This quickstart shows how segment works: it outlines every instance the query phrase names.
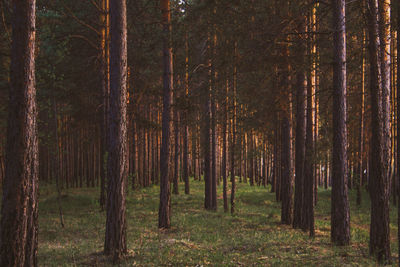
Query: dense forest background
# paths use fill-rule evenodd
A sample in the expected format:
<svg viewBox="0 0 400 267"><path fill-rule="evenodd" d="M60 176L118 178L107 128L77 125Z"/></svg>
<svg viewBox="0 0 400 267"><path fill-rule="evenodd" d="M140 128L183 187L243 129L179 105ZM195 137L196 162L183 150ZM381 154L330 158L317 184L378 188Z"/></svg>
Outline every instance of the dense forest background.
<svg viewBox="0 0 400 267"><path fill-rule="evenodd" d="M389 202L396 206L399 198L398 117L399 89L398 62L398 36L400 7L397 1L381 0L333 1L191 0L168 1L168 13L162 1L140 0L126 0L127 59L126 70L126 117L126 178L128 190L140 190L161 184L160 206L168 210L165 220L159 217L159 228L170 228L170 182L173 195L190 194L191 181L204 181L204 207L208 210L218 210L217 191L222 190L223 210L235 214L236 183L269 188L277 202L282 202L281 222L315 235L314 214L320 190L332 188L331 241L339 246L350 243L350 225L348 190L356 195L356 204L360 205L370 197L372 202L370 253L376 255L379 261L390 262ZM110 35L116 34L110 26L109 0L36 0L36 43L35 50L39 148L39 179L41 187L57 184L58 194L71 188L98 188L99 209L107 209L111 180L107 173L110 139L110 102L113 98L112 65L110 61ZM6 141L11 61L13 1L0 0L0 182L6 178ZM172 94L170 113L165 110L165 98ZM171 114L170 129L163 124L166 114ZM168 57L172 65L171 77L166 70ZM171 136L166 144L162 137L167 130ZM163 159L163 144L171 154Z"/></svg>
<svg viewBox="0 0 400 267"><path fill-rule="evenodd" d="M222 113L227 81L230 88L233 83L233 67L237 72L237 130L240 134L239 143L253 139L258 143L250 154L257 155L263 151L269 155L273 154L273 146L279 113L284 109L285 102L295 88L295 77L288 76L288 90L282 90L283 65L289 60L295 65L302 61L306 70L317 74L313 101L317 102L316 117L318 122L316 143L320 164L325 166L331 148L332 56L331 14L329 4L293 3L287 7L277 2L266 3L254 0L237 3L228 3L217 1L211 11L209 5L197 1L173 2L172 18L175 86L174 107L181 114L186 114L190 137L194 143L190 142L190 157L196 160L198 152L195 141L200 138L198 121L202 107L196 69L199 65L198 58L203 51L207 34L213 34L213 65L217 74L214 80L213 97L217 109L216 126L220 132L223 118ZM102 58L101 15L100 4L92 1L61 2L37 1L37 79L39 114L40 149L43 160L40 168L42 180L50 180L54 164L50 164L54 151L54 101L57 106L57 115L61 154L70 156L71 163L63 162L61 169L62 183L72 183L80 177L71 173L80 168L71 160L77 158L78 147L84 159L97 167L100 161L98 151L100 133L101 109L103 101L101 66ZM150 139L150 147L155 149L161 134L160 120L162 89L162 47L159 5L150 1L128 1L128 59L129 125L130 159L135 158L136 165L143 171L138 161L143 159L138 152L147 153L146 139ZM347 4L347 34L348 112L349 144L348 151L353 164L357 162L361 106L362 87L368 88L367 84L362 84L362 74L367 75L362 69L366 46L365 34L366 22L362 1L355 1ZM2 1L1 65L1 132L5 135L7 108L10 54L10 31L11 1ZM296 21L300 15L310 15L313 10L317 12L315 24L319 28L304 34L304 45L309 48L305 60L297 59L294 42L297 35ZM369 107L369 92L365 91L365 133L363 145L368 147ZM94 172L87 178L89 183L97 181L99 169L87 167L87 171ZM185 90L186 70L188 75L189 90L187 96ZM232 116L232 103L228 107L228 121ZM317 51L309 51L312 44L316 44ZM288 47L286 59L283 54L284 47ZM6 139L1 138L3 151ZM143 183L142 175L136 182ZM70 153L64 153L67 149L74 150ZM188 67L184 62L188 55ZM133 158L132 148L137 150ZM201 16L211 12L211 16ZM131 173L137 170L132 166ZM229 89L228 96L233 93Z"/></svg>

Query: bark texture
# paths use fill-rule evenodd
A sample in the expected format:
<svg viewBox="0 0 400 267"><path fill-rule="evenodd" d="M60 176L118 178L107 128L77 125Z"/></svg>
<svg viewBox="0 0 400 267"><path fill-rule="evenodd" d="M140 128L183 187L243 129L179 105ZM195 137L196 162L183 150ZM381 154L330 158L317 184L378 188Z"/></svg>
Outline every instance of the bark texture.
<svg viewBox="0 0 400 267"><path fill-rule="evenodd" d="M13 1L11 61L11 68L10 77L11 83L9 95L9 108L6 151L5 176L3 183L3 192L1 216L0 243L0 266L37 266L38 204L37 200L38 188L38 147L37 124L36 92L35 85L35 0L19 1Z"/></svg>
<svg viewBox="0 0 400 267"><path fill-rule="evenodd" d="M234 63L233 78L232 95L233 113L232 124L231 126L232 130L231 151L231 167L230 165L231 171L231 178L230 176L231 182L231 214L235 214L235 195L236 189L235 168L235 152L236 146L235 148L236 142L236 108L237 110L236 101L236 97L237 75L236 57L237 51L237 43L235 40L234 47ZM246 177L246 173L245 171L245 175Z"/></svg>
<svg viewBox="0 0 400 267"><path fill-rule="evenodd" d="M312 84L308 82L307 91L307 111L306 134L306 145L304 166L303 175L303 211L302 224L301 226L302 230L310 232L310 236L315 236L314 221L314 184L315 182L313 172L313 156L314 152L313 127L313 120L312 97Z"/></svg>
<svg viewBox="0 0 400 267"><path fill-rule="evenodd" d="M333 12L333 25L334 33L333 40L334 48L333 58L334 62L333 77L333 136L332 159L332 189L331 212L331 238L332 242L338 245L348 245L350 241L350 223L349 206L347 182L347 152L346 154L347 144L346 113L347 108L346 99L346 38L345 15L345 0L332 0Z"/></svg>
<svg viewBox="0 0 400 267"><path fill-rule="evenodd" d="M180 171L179 173L180 167L179 159L180 157L180 147L179 143L180 139L179 126L180 123L179 118L179 114L177 110L177 107L174 107L174 148L175 146L174 153L174 165L173 184L173 188L172 193L175 194L179 194L179 184L178 186L179 181L179 177ZM177 99L177 96L174 98Z"/></svg>
<svg viewBox="0 0 400 267"><path fill-rule="evenodd" d="M216 97L214 92L215 88L213 88L211 102L211 115L212 119L211 122L211 167L211 181L212 197L211 195L212 200L211 202L213 210L217 210L217 145L216 112L216 104L214 98ZM215 86L215 84L213 81L213 86Z"/></svg>
<svg viewBox="0 0 400 267"><path fill-rule="evenodd" d="M293 175L292 171L291 142L291 132L290 123L288 117L284 116L282 124L282 173L282 202L281 219L281 223L291 225L293 221Z"/></svg>
<svg viewBox="0 0 400 267"><path fill-rule="evenodd" d="M400 110L399 111L400 103L400 75L397 75L397 98L396 100L398 109L397 110L397 136L399 136L400 130L400 118L399 114ZM400 141L398 138L397 143L397 177L399 188L400 186ZM400 70L400 39L398 35L397 42L397 70ZM397 4L397 32L400 33L400 4L398 1ZM400 229L400 197L398 197L398 229ZM399 254L400 256L400 231L398 231L398 235L399 249ZM399 256L398 265L400 266L400 258Z"/></svg>
<svg viewBox="0 0 400 267"><path fill-rule="evenodd" d="M229 82L227 78L226 85L226 89L225 93L226 95L224 103L224 115L222 129L222 163L221 170L223 181L223 196L224 208L224 212L228 212L229 206L228 208L227 189L227 135L228 113L228 96Z"/></svg>
<svg viewBox="0 0 400 267"><path fill-rule="evenodd" d="M126 195L127 169L127 122L126 118L127 98L127 89L126 85L127 77L127 39L126 16L126 0L115 0L110 2L110 31L111 35L110 44L110 102L108 118L108 136L107 147L108 154L107 167L108 183L106 211L107 211L104 252L112 257L114 261L118 261L127 253L126 238L126 207L125 203Z"/></svg>
<svg viewBox="0 0 400 267"><path fill-rule="evenodd" d="M304 69L305 45L302 40L301 36L299 36L297 42L297 54L299 63L296 67L296 73L297 100L296 121L295 166L295 185L294 208L293 228L301 228L303 212L302 208L303 204L304 165L305 151L306 125L306 97L307 83ZM300 33L306 32L306 18L301 18L299 29Z"/></svg>
<svg viewBox="0 0 400 267"><path fill-rule="evenodd" d="M374 129L371 136L369 172L370 177L368 186L371 199L371 213L370 236L369 246L371 255L375 255L379 261L384 262L390 261L390 239L389 216L389 184L387 156L385 156L386 147L385 124L384 122L385 118L384 109L387 108L383 103L382 75L380 53L380 48L381 42L379 34L378 5L378 0L368 0L368 6L369 36L370 42L369 46L370 54L370 72L371 79L370 83L371 95L371 128Z"/></svg>
<svg viewBox="0 0 400 267"><path fill-rule="evenodd" d="M173 67L172 50L170 41L171 29L171 25L170 4L169 0L161 0L161 5L163 24L163 64L164 68L163 81L163 102L162 125L162 139L160 161L160 194L159 217L158 228L170 228L170 197L171 197L169 177L170 163L170 149L171 127L171 109L173 85Z"/></svg>
<svg viewBox="0 0 400 267"><path fill-rule="evenodd" d="M109 103L109 92L110 88L109 79L109 16L109 0L102 0L102 13L100 17L100 22L102 26L102 31L101 46L102 50L101 61L102 91L103 97L102 114L101 127L100 156L101 154L100 163L100 196L99 200L101 209L103 211L105 206L106 198L105 185L106 187L107 168L106 164L107 158L107 131L108 127L107 118Z"/></svg>

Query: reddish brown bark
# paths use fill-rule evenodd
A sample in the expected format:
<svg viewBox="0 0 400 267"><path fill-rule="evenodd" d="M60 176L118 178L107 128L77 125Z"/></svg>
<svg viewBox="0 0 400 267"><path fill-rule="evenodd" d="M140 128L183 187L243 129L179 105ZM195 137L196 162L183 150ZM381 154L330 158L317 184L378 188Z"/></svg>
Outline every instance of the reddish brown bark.
<svg viewBox="0 0 400 267"><path fill-rule="evenodd" d="M127 72L127 39L126 16L126 0L115 0L110 2L110 30L111 34L110 45L110 102L108 118L108 135L107 148L108 154L107 167L108 185L106 210L107 212L104 251L106 255L110 255L115 262L120 259L127 253L126 238L126 207L125 203L126 195L127 161L127 122L126 118L127 98L127 90L126 86Z"/></svg>
<svg viewBox="0 0 400 267"><path fill-rule="evenodd" d="M232 129L231 153L231 167L230 165L231 171L231 214L235 213L235 197L236 189L235 166L235 162L236 136L236 120L237 120L236 116L237 116L236 112L237 108L236 103L236 97L237 75L237 65L236 67L237 61L236 63L237 58L236 53L237 55L237 43L235 40L234 47L234 63L233 76L232 95L233 113L231 129Z"/></svg>
<svg viewBox="0 0 400 267"><path fill-rule="evenodd" d="M291 128L289 120L287 116L284 116L282 124L282 172L282 199L281 222L285 224L291 225L293 221L293 181L291 149Z"/></svg>
<svg viewBox="0 0 400 267"><path fill-rule="evenodd" d="M400 75L397 75L397 100L396 98L397 106L397 139L398 137L399 139L400 127L400 115L399 117L400 111ZM397 177L398 185L400 188L400 140L398 139L397 140ZM399 71L400 69L400 39L398 34L397 36L397 71ZM400 4L398 1L397 4L397 32L400 33ZM397 217L398 223L398 229L400 229L400 197L398 197L398 219ZM399 248L398 247L399 256L400 254L400 231L398 231L398 237L397 235ZM400 256L398 259L398 264L400 267ZM397 194L399 193L398 191Z"/></svg>
<svg viewBox="0 0 400 267"><path fill-rule="evenodd" d="M369 246L371 255L375 255L379 261L384 262L390 261L390 239L389 216L389 184L387 156L385 155L387 138L385 128L385 114L384 109L387 108L383 103L384 95L382 85L382 74L380 52L381 39L379 35L378 16L378 0L368 0L369 39L370 41L369 47L370 51L370 72L371 79L370 83L371 91L371 128L373 129L371 137L370 150L371 148L369 173L370 177L368 186L371 199L371 210L370 241Z"/></svg>
<svg viewBox="0 0 400 267"><path fill-rule="evenodd" d="M13 1L12 30L11 63L8 122L6 152L5 175L3 186L3 192L1 216L0 243L0 266L37 266L37 238L38 226L37 219L38 211L37 207L38 181L38 151L37 118L35 79L35 59L34 55L35 47L35 0Z"/></svg>
<svg viewBox="0 0 400 267"><path fill-rule="evenodd" d="M306 145L305 155L303 177L303 206L302 227L301 225L302 230L310 232L310 236L315 236L314 223L314 184L315 182L313 170L314 165L313 162L314 149L313 130L313 121L312 98L312 84L309 82L307 85L307 111L306 134L306 138L305 147Z"/></svg>
<svg viewBox="0 0 400 267"><path fill-rule="evenodd" d="M226 96L224 102L224 115L222 129L222 163L221 170L223 181L223 196L224 208L224 212L228 212L229 208L228 206L227 191L227 138L228 110L228 98L229 82L227 78L226 85L226 90L225 92Z"/></svg>
<svg viewBox="0 0 400 267"><path fill-rule="evenodd" d="M306 94L307 96L306 88L307 83L304 69L305 45L301 37L303 36L299 36L297 42L297 48L298 64L295 65L297 79L296 83L297 97L296 123L295 150L295 185L294 208L293 228L300 228L302 223L303 209L302 211L303 203L303 199L304 169L305 149L306 127ZM306 18L302 16L299 26L298 31L302 33L306 32Z"/></svg>
<svg viewBox="0 0 400 267"><path fill-rule="evenodd" d="M171 29L171 25L170 4L169 0L161 0L161 6L163 26L163 64L164 68L163 81L163 102L162 125L162 139L160 159L160 198L158 228L170 228L170 184L169 180L170 164L170 149L171 127L171 107L172 101L173 79L173 67L172 50L170 41Z"/></svg>
<svg viewBox="0 0 400 267"><path fill-rule="evenodd" d="M332 159L332 189L331 212L331 238L332 242L338 245L347 245L350 241L350 226L348 193L347 184L348 180L347 163L347 140L346 117L347 106L346 101L346 38L345 15L345 0L332 0L333 12L333 25L334 33L333 38L334 50L333 57L334 61L333 78L333 136Z"/></svg>
<svg viewBox="0 0 400 267"><path fill-rule="evenodd" d="M172 189L173 194L179 194L179 185L178 187L180 171L179 173L180 167L180 163L179 159L180 155L180 134L179 130L180 118L178 110L177 112L177 108L175 105L174 110L174 164L173 185L173 191ZM177 99L177 96L174 98Z"/></svg>
<svg viewBox="0 0 400 267"><path fill-rule="evenodd" d="M190 194L189 175L189 127L188 125L189 123L187 114L185 113L183 121L184 125L183 134L183 177L185 185L185 194ZM185 91L185 95L186 99L188 99L189 93L189 52L188 35L186 32L185 37ZM192 163L194 163L193 156L194 158L194 153L192 153Z"/></svg>

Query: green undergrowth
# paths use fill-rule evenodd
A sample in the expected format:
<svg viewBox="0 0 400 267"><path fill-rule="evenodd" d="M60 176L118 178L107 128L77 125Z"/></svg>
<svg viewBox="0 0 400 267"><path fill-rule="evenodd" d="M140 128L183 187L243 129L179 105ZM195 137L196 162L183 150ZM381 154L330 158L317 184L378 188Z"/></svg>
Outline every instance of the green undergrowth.
<svg viewBox="0 0 400 267"><path fill-rule="evenodd" d="M135 191L129 190L127 197L127 221L128 225L127 238L129 255L119 265L124 266L285 266L375 266L376 262L368 254L369 226L370 214L367 193L363 193L363 202L359 208L355 203L355 192L350 192L352 241L349 247L335 247L330 242L330 190L319 189L318 204L316 208L316 238L310 238L307 233L280 224L280 203L275 202L275 195L269 192L269 188L255 187L239 183L237 188L236 215L223 212L222 185L218 189L218 211L214 212L203 210L204 182L191 180L191 195L184 195L183 183L180 187L180 195L172 195L172 228L166 231L157 230L157 221L159 188L156 186ZM88 188L63 190L61 199L65 223L65 228L61 228L54 186L43 185L41 189L39 212L39 266L108 266L112 264L102 254L105 225L105 212L101 212L98 203L99 188ZM397 219L396 207L391 208L391 220L392 254L395 263L397 255Z"/></svg>

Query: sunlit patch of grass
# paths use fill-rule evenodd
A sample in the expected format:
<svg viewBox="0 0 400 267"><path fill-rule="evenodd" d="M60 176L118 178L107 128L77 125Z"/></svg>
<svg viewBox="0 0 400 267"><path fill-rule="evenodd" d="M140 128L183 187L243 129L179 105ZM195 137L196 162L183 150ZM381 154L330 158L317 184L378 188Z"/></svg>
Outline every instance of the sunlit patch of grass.
<svg viewBox="0 0 400 267"><path fill-rule="evenodd" d="M349 247L335 247L330 242L330 190L320 189L316 209L316 238L310 238L307 233L280 224L280 203L275 202L275 195L270 192L270 188L252 186L238 182L236 208L237 212L234 216L223 212L222 187L218 187L218 211L205 211L203 207L204 196L204 182L191 180L191 195L184 195L183 183L180 187L180 195L172 195L172 227L168 230L159 230L157 226L159 188L155 186L135 191L128 189L127 204L127 215L128 229L127 233L129 256L119 264L123 266L158 266L162 265L177 266L236 266L240 265L283 266L301 265L308 266L373 266L377 263L368 256L369 224L370 219L368 194L364 192L362 205L358 207L355 203L355 192L350 192L352 241ZM53 186L42 186L39 210L39 266L111 266L111 261L102 255L105 226L105 213L100 211L98 200L99 190L95 188L69 189L63 191L61 200L64 213L65 228L60 227L56 194ZM394 206L391 211L392 248L393 256L397 256L396 234L397 230L397 210Z"/></svg>

